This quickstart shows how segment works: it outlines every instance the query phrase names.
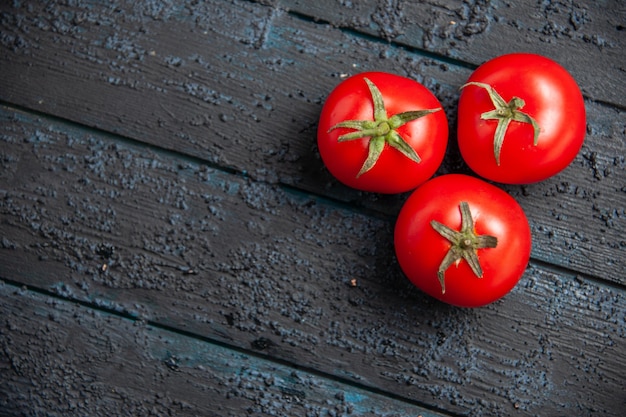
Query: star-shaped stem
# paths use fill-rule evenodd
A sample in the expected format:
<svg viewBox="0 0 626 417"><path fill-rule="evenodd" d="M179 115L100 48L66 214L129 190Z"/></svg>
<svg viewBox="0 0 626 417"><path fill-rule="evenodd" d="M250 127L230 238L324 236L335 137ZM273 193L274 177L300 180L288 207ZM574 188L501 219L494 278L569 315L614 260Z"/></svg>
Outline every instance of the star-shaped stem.
<svg viewBox="0 0 626 417"><path fill-rule="evenodd" d="M450 242L451 246L440 264L438 271L438 278L441 285L443 295L445 292L445 272L454 262L457 266L463 258L466 261L475 275L480 279L484 275L479 261L477 251L484 248L495 248L497 245L497 237L486 235L476 235L474 227L474 222L467 202L461 202L460 207L462 222L461 231L456 231L445 225L434 220L429 223L439 234Z"/></svg>
<svg viewBox="0 0 626 417"><path fill-rule="evenodd" d="M368 78L364 78L372 97L373 105L374 120L349 120L341 122L331 127L328 132L338 128L351 128L355 131L339 136L338 141L341 142L370 137L368 155L357 176L357 178L374 167L387 144L401 152L405 156L418 164L421 160L417 153L401 136L396 130L400 126L434 112L442 110L441 108L411 111L396 114L388 118L383 98L379 89Z"/></svg>
<svg viewBox="0 0 626 417"><path fill-rule="evenodd" d="M460 88L464 88L471 85L485 89L488 93L491 100L494 106L494 110L482 113L481 120L498 120L494 136L494 153L497 165L500 166L500 155L506 131L511 121L531 124L534 130L533 141L533 146L537 145L540 128L536 121L529 115L518 110L525 106L525 101L518 97L514 97L507 103L497 91L491 86L487 84L478 82L468 82Z"/></svg>

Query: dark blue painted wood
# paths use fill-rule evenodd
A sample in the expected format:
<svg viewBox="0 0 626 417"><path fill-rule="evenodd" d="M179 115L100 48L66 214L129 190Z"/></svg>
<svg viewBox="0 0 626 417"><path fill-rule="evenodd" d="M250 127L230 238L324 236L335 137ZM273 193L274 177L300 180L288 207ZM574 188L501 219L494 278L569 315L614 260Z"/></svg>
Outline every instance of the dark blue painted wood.
<svg viewBox="0 0 626 417"><path fill-rule="evenodd" d="M182 2L167 7L149 0L106 4L81 0L73 4L13 2L0 4L0 101L0 272L4 326L0 328L0 403L9 415L114 415L125 409L132 414L223 415L360 415L413 415L436 409L445 415L618 415L626 408L625 269L625 119L622 101L620 16L625 12L613 2L539 4L444 0L440 2L358 2L234 1ZM352 192L333 181L322 166L315 148L315 126L323 98L345 75L378 68L414 77L432 89L445 105L452 131L450 150L439 173L466 171L453 142L457 91L475 65L495 51L506 51L519 44L557 59L576 75L587 98L588 138L577 160L559 176L532 186L504 188L521 202L531 221L534 242L533 259L520 285L506 299L480 310L458 310L434 302L410 286L395 263L391 241L394 218L405 196L380 196ZM591 60L607 77L589 70Z"/></svg>
<svg viewBox="0 0 626 417"><path fill-rule="evenodd" d="M0 403L3 415L87 415L92 416L135 415L219 416L262 415L289 416L304 415L344 415L445 417L442 414L349 384L267 359L259 355L192 337L141 321L137 321L6 284L0 284L0 309L3 320L0 341L2 352L0 388Z"/></svg>
<svg viewBox="0 0 626 417"><path fill-rule="evenodd" d="M1 174L6 184L2 197L3 248L0 252L0 275L14 285L27 284L60 297L187 332L190 340L207 338L245 350L259 351L279 361L359 384L454 413L507 414L513 409L533 415L543 409L579 411L579 399L584 396L586 407L612 415L622 406L620 395L626 340L623 333L626 303L622 289L533 262L521 284L501 302L479 310L459 310L436 303L411 288L396 266L391 245L393 219L374 217L329 200L206 167L201 162L57 121L5 109L1 134L6 163ZM572 388L572 380L585 382Z"/></svg>
<svg viewBox="0 0 626 417"><path fill-rule="evenodd" d="M76 21L74 11L52 6L14 26L8 17L5 31L19 36L20 31L29 34L15 51L5 48L10 64L1 89L5 100L192 156L221 169L234 170L258 181L287 184L306 191L362 205L394 217L405 196L383 197L351 192L332 180L321 164L315 148L315 126L324 97L345 75L370 68L402 73L424 82L445 103L452 133L449 152L439 173L467 171L459 157L454 140L458 89L470 74L470 69L425 57L420 51L406 51L401 48L294 17L278 9L243 2L217 12L188 5L178 13L163 12L154 20L149 3L139 3L114 8L93 6ZM624 128L625 113L617 107L587 101L589 132L583 151L569 169L546 182L525 187L506 187L518 199L533 223L535 244L533 257L579 272L623 284L626 276L626 258L614 255L623 243L626 171L623 156L626 152ZM56 33L51 25L41 25L42 16L67 30ZM570 230L571 223L585 225L579 230ZM141 27L124 25L125 21L142 23ZM106 25L96 25L92 22L110 22ZM35 86L33 94L24 94Z"/></svg>

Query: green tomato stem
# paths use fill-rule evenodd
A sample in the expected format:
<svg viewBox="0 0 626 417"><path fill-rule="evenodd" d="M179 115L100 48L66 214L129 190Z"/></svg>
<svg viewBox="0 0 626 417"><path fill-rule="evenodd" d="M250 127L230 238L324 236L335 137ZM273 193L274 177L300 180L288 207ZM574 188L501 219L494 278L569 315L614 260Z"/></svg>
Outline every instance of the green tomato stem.
<svg viewBox="0 0 626 417"><path fill-rule="evenodd" d="M483 278L483 271L478 258L478 249L491 248L495 248L498 242L496 237L488 235L476 235L474 227L474 223L469 206L468 202L460 202L460 208L462 221L461 230L457 231L441 223L434 220L430 222L431 226L443 237L451 243L450 248L444 257L439 267L437 275L442 289L442 295L446 292L445 283L445 271L453 264L457 264L464 259L468 264L475 275L479 278Z"/></svg>
<svg viewBox="0 0 626 417"><path fill-rule="evenodd" d="M488 84L477 82L468 82L461 87L462 90L468 86L474 86L482 88L486 90L494 106L494 110L482 113L481 120L497 120L498 122L494 135L494 155L496 160L496 164L500 167L500 155L506 132L511 121L531 124L533 128L533 146L537 145L540 132L540 128L535 119L519 110L525 105L525 101L518 97L514 97L507 103L498 92L493 87Z"/></svg>
<svg viewBox="0 0 626 417"><path fill-rule="evenodd" d="M370 137L368 155L356 177L359 177L374 167L383 151L386 144L397 150L408 158L417 163L421 163L421 158L396 130L405 124L434 112L441 111L441 108L411 111L396 114L388 117L383 98L379 89L368 78L364 78L372 97L374 120L346 120L331 127L328 132L340 128L345 128L355 130L339 136L338 141L342 142Z"/></svg>

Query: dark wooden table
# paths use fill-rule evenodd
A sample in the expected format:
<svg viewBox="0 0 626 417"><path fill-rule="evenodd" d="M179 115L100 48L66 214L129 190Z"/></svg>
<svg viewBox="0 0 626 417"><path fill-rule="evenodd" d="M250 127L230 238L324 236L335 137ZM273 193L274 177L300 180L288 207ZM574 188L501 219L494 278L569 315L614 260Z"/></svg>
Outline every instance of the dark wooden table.
<svg viewBox="0 0 626 417"><path fill-rule="evenodd" d="M626 7L621 0L585 1L492 0L358 1L261 0L257 1L6 1L0 3L0 416L350 416L623 416L626 409L626 76ZM504 299L480 309L458 309L434 301L411 286L397 266L392 245L394 219L406 196L373 195L349 190L332 179L321 163L315 141L317 119L325 97L345 76L367 70L382 70L412 77L429 87L445 105L451 129L449 150L438 174L468 171L458 153L455 130L458 90L474 68L489 58L512 51L537 52L559 61L578 80L586 100L589 130L584 147L570 167L555 177L534 185L502 187L519 201L530 219L533 237L532 259L519 285Z"/></svg>

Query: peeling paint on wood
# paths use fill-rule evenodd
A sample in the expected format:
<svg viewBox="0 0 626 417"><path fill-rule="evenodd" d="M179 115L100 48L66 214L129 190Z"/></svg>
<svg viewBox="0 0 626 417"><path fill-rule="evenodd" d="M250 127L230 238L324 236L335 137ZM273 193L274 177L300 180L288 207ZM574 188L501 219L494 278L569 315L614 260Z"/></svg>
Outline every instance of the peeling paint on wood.
<svg viewBox="0 0 626 417"><path fill-rule="evenodd" d="M396 266L391 245L372 242L392 242L393 220L365 215L321 198L219 171L170 153L122 142L88 130L5 112L4 151L14 163L6 164L3 177L12 185L2 194L6 249L0 252L0 276L48 290L62 298L82 300L104 309L171 326L326 372L335 376L378 387L394 381L394 393L416 401L448 404L452 412L479 411L505 413L512 403L529 412L547 407L571 407L571 398L582 394L567 385L573 379L584 379L595 388L588 404L611 404L622 375L609 372L625 366L618 352L624 348L623 326L626 307L623 293L604 285L555 274L538 265L531 266L519 287L501 302L480 310L460 310L440 305L411 288ZM579 365L583 357L608 364L600 374L590 374L583 368L564 374L564 370ZM496 378L503 390L482 392ZM587 346L579 352L572 343L571 337ZM579 332L561 332L562 326L571 326ZM597 339L591 328L597 328L605 337Z"/></svg>
<svg viewBox="0 0 626 417"><path fill-rule="evenodd" d="M445 417L439 413L342 382L329 379L204 340L195 339L139 321L134 321L31 292L0 284L0 308L3 328L0 332L0 370L4 376L0 381L2 415L83 415L96 416L129 415L224 416L259 415L291 416L302 415L364 415L382 417L405 415L428 417Z"/></svg>
<svg viewBox="0 0 626 417"><path fill-rule="evenodd" d="M619 415L626 406L626 300L625 295L626 119L622 92L623 8L612 0L594 3L473 1L222 1L162 3L150 1L79 2L7 2L0 4L0 272L3 316L0 331L0 407L10 415L114 415L125 411L138 415L383 415L392 416ZM402 73L424 83L444 103L453 136L440 173L467 172L454 143L458 88L480 61L520 46L555 58L574 73L587 97L588 137L578 157L566 171L540 184L504 187L526 209L533 232L533 258L519 286L504 299L483 309L465 310L441 305L412 288L395 263L391 238L395 215L406 196L379 196L347 190L326 173L315 148L316 122L325 95L348 74L373 69Z"/></svg>

